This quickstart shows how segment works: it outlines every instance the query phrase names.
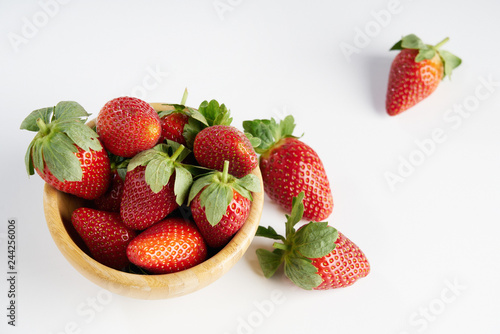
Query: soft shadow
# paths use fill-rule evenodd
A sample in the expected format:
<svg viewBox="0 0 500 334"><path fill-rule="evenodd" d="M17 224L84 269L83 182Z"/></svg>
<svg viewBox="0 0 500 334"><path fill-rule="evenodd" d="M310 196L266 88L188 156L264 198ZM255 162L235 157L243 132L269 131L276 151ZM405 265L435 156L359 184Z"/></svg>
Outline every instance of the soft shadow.
<svg viewBox="0 0 500 334"><path fill-rule="evenodd" d="M382 56L378 56L370 55L359 60L363 61L369 77L369 87L373 108L380 113L386 115L385 102L386 98L388 81L391 64L394 58L392 55Z"/></svg>

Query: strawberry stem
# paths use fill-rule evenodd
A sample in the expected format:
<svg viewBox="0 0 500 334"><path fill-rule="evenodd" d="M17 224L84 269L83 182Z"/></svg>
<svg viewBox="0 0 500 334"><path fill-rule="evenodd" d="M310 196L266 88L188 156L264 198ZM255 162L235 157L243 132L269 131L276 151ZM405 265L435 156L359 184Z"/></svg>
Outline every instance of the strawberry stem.
<svg viewBox="0 0 500 334"><path fill-rule="evenodd" d="M223 183L227 183L228 182L228 178L229 162L230 161L226 160L225 159L222 174L222 181Z"/></svg>
<svg viewBox="0 0 500 334"><path fill-rule="evenodd" d="M36 121L36 123L40 130L40 133L43 135L47 135L49 133L49 129L45 122L40 118L39 117Z"/></svg>
<svg viewBox="0 0 500 334"><path fill-rule="evenodd" d="M185 105L186 101L187 101L188 93L187 89L186 87L182 97L181 104L181 105Z"/></svg>
<svg viewBox="0 0 500 334"><path fill-rule="evenodd" d="M273 248L280 249L286 251L290 250L290 245L287 245L282 243L274 242L273 244Z"/></svg>
<svg viewBox="0 0 500 334"><path fill-rule="evenodd" d="M183 151L184 147L183 145L180 145L177 149L173 154L171 157L171 159L175 161L182 151Z"/></svg>
<svg viewBox="0 0 500 334"><path fill-rule="evenodd" d="M449 41L449 37L447 37L440 42L434 46L437 50L438 49L443 45Z"/></svg>

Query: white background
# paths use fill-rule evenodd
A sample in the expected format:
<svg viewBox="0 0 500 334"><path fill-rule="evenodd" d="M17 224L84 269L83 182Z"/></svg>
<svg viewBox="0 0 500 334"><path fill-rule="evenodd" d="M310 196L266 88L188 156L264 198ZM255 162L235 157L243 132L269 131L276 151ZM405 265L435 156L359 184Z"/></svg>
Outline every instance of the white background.
<svg viewBox="0 0 500 334"><path fill-rule="evenodd" d="M181 332L220 333L334 332L339 333L500 333L500 220L500 176L499 135L500 77L498 40L500 3L492 0L460 1L411 0L321 1L204 0L200 1L0 1L0 108L1 112L0 269L7 273L6 227L8 218L18 218L18 246L17 327L7 326L7 274L0 274L0 332L5 333L177 333ZM110 294L83 278L59 253L46 227L42 204L42 179L26 175L23 158L33 133L19 130L20 123L30 111L66 100L78 101L94 117L107 100L123 95L134 95L151 102L179 103L185 86L189 91L188 105L196 107L204 100L216 99L230 107L237 128L244 119L296 116L297 132L322 158L333 190L335 209L328 221L361 247L373 266L370 275L348 288L328 291L303 291L289 283L281 273L266 281L256 262L255 249L271 246L272 241L256 238L243 258L225 276L201 291L179 298L156 301L135 300ZM387 51L400 37L413 32L432 45L449 36L450 40L443 48L463 58L463 64L426 101L396 117L388 117L384 108L388 71L395 52ZM261 224L283 231L285 214L267 198ZM386 179L399 175L392 187ZM437 132L439 142L429 142Z"/></svg>

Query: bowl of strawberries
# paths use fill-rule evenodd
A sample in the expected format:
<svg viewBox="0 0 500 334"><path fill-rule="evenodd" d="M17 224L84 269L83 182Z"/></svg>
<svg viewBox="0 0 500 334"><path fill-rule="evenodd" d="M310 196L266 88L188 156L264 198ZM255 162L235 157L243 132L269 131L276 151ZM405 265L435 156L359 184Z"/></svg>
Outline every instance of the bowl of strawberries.
<svg viewBox="0 0 500 334"><path fill-rule="evenodd" d="M136 98L122 97L111 100L104 105L95 119L87 122L88 114L77 102L63 101L52 107L35 110L23 121L21 128L37 133L28 148L25 160L28 174L37 174L46 182L43 193L44 210L48 228L55 243L71 265L85 277L99 286L117 294L140 299L162 299L180 296L199 290L220 278L242 257L255 236L260 220L264 199L262 178L258 164L258 159L250 139L240 130L230 125L231 119L228 108L214 100L205 101L196 109L185 106L186 93L180 104L148 103Z"/></svg>

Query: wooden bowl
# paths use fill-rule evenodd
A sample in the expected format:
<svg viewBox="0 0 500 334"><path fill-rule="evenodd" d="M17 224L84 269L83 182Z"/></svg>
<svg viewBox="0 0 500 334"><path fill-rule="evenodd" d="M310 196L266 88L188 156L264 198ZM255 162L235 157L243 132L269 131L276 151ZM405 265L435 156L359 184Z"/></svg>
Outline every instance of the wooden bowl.
<svg viewBox="0 0 500 334"><path fill-rule="evenodd" d="M158 275L144 275L122 272L103 265L91 258L85 250L85 246L73 227L71 223L71 214L75 209L86 205L87 201L72 195L60 192L48 184L44 185L43 201L45 216L49 230L54 241L61 252L72 266L85 277L99 286L114 293L129 297L140 299L165 299L185 295L198 290L212 283L225 274L243 255L252 241L260 221L264 199L261 174L258 167L252 172L260 179L262 192L253 194L253 200L249 216L243 226L226 246L204 262L187 270L174 273ZM88 126L93 126L91 121Z"/></svg>

